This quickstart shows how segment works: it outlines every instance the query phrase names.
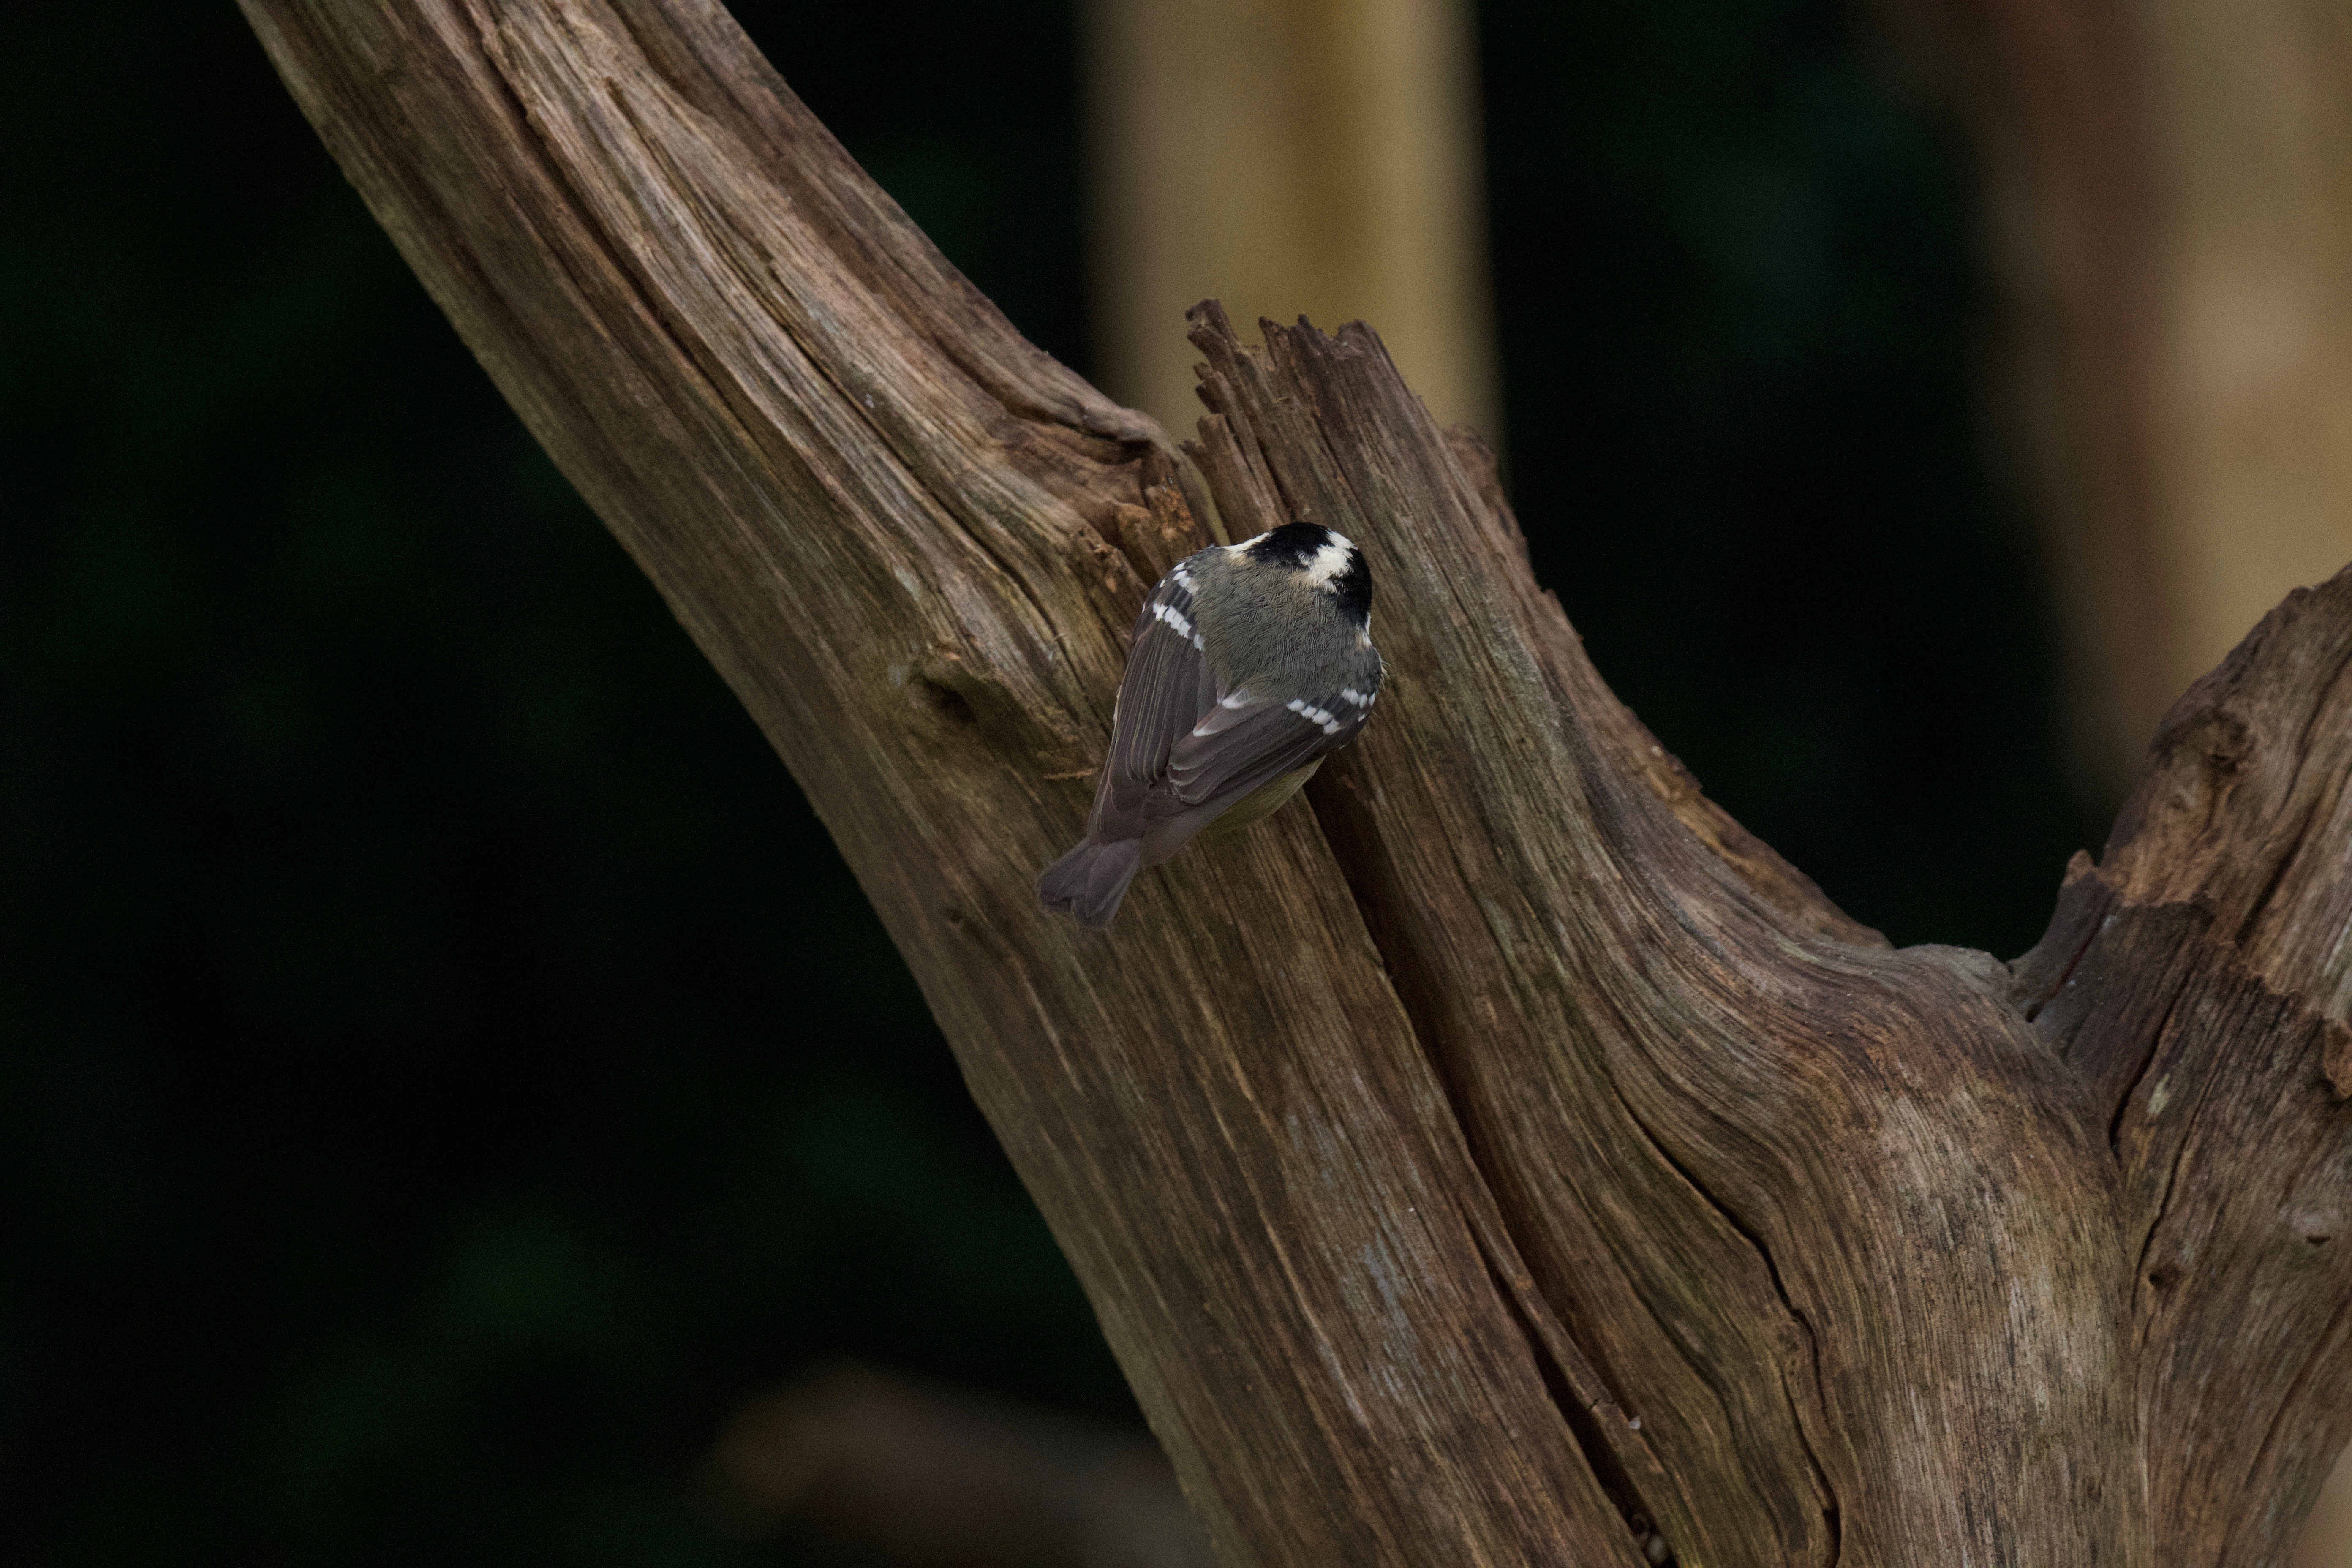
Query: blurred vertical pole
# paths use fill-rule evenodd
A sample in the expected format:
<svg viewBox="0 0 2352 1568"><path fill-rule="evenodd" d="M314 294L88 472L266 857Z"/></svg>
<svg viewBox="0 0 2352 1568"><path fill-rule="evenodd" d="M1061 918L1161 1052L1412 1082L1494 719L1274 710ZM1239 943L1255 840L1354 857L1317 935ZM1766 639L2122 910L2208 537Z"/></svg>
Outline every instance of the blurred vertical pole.
<svg viewBox="0 0 2352 1568"><path fill-rule="evenodd" d="M2336 0L1874 0L1878 17L1968 132L1977 156L1986 258L1997 300L1990 396L2047 539L2067 661L2072 750L2087 795L2117 800L2168 707L2291 588L2324 578L2352 557L2352 12Z"/></svg>
<svg viewBox="0 0 2352 1568"><path fill-rule="evenodd" d="M1443 423L1466 421L1499 446L1474 36L1468 0L1091 0L1083 7L1090 130L1093 301L1098 377L1107 391L1186 436L1200 412L1181 312L1202 298L1220 297L1237 322L1307 316L1327 331L1357 317L1377 327L1403 373Z"/></svg>

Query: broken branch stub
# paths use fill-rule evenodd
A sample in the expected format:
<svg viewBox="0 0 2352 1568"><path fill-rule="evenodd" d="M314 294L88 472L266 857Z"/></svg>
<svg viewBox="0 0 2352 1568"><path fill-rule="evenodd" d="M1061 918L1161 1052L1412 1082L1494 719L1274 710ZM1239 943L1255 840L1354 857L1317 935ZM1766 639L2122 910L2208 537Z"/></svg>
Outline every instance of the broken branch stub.
<svg viewBox="0 0 2352 1568"><path fill-rule="evenodd" d="M2250 1565L2283 1560L2352 1428L2352 1409L2340 1394L2352 1369L2352 567L2315 589L2297 590L2173 708L2097 865L2078 855L2044 940L2015 964L2015 1002L2079 1078L2120 1174L2118 1221L2131 1273L2125 1285L2141 1446L2164 1562Z"/></svg>

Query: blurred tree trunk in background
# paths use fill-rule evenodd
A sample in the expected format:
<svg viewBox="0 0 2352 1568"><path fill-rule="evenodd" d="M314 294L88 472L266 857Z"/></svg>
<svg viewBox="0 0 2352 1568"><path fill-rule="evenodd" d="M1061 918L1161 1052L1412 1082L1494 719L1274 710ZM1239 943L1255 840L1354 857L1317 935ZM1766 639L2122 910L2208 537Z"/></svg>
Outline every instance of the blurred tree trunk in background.
<svg viewBox="0 0 2352 1568"><path fill-rule="evenodd" d="M2068 661L2073 748L2083 784L2105 802L2121 797L2165 710L2290 587L2320 581L2352 555L2352 9L2326 0L1873 0L1905 56L1962 121L1979 153L1986 252L2000 310L1991 392L2048 539Z"/></svg>
<svg viewBox="0 0 2352 1568"><path fill-rule="evenodd" d="M1442 423L1465 422L1492 437L1500 427L1486 252L1475 47L1465 0L1090 0L1080 7L1089 108L1095 339L1106 392L1178 430L1198 416L1192 350L1171 326L1197 300L1220 297L1237 321L1307 317L1328 329L1352 318L1376 321L1400 367Z"/></svg>

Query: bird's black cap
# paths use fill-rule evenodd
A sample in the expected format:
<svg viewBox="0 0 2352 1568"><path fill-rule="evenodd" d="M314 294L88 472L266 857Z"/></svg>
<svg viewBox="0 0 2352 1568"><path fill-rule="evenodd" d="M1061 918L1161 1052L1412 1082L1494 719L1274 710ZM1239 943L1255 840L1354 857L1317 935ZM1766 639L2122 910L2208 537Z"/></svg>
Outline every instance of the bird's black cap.
<svg viewBox="0 0 2352 1568"><path fill-rule="evenodd" d="M1333 593L1343 614L1360 626L1368 625L1371 596L1371 579L1363 553L1348 539L1318 524L1293 522L1276 529L1248 543L1247 553L1253 561L1315 575L1318 584Z"/></svg>

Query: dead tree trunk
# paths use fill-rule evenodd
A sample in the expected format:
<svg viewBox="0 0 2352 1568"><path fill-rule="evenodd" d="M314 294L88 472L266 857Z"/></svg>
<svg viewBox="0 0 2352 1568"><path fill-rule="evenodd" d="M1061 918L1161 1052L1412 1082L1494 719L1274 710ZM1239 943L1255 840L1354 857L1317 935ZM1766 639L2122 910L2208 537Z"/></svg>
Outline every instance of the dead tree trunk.
<svg viewBox="0 0 2352 1568"><path fill-rule="evenodd" d="M2337 1391L2352 1361L2352 573L2292 598L2177 710L2101 861L2071 867L2048 939L2014 965L1952 948L1889 949L1710 804L1600 682L1554 601L1532 583L1514 523L1475 441L1437 431L1367 330L1269 329L1264 353L1244 350L1213 306L1194 314L1209 405L1193 456L1233 533L1307 517L1350 533L1372 557L1392 692L1364 743L1327 768L1305 809L1147 879L1107 940L1034 912L1030 879L1079 824L1142 587L1206 535L1204 500L1164 437L1024 344L849 161L710 0L242 0L301 105L504 393L652 576L801 781L911 963L981 1102L1065 1247L1192 1499L1234 1564L1639 1563L1663 1548L1693 1564L2247 1563L2277 1561L2350 1423Z"/></svg>

